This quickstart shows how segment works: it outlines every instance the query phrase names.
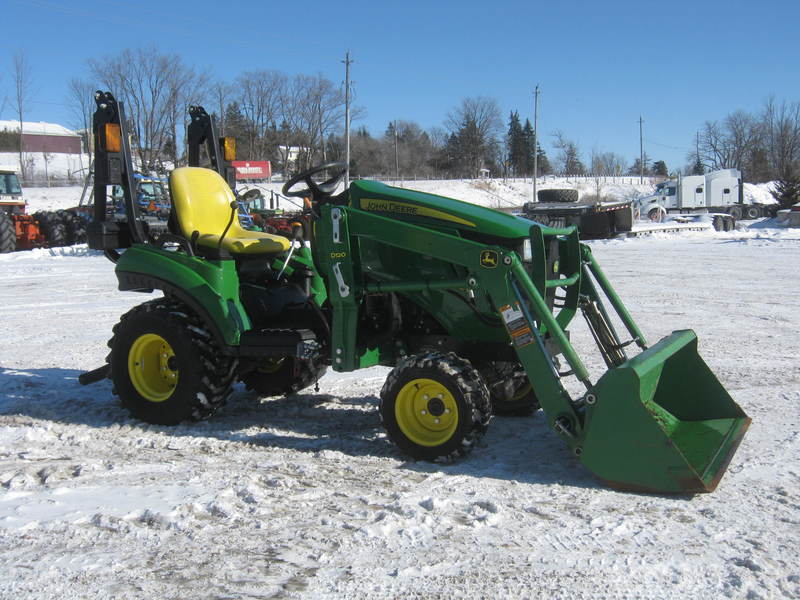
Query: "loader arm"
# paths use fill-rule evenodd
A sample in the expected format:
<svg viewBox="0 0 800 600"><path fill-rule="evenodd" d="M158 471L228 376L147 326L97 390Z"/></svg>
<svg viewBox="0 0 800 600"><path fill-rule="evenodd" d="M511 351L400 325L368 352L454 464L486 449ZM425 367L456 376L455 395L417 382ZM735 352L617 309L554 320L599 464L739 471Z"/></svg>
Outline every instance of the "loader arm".
<svg viewBox="0 0 800 600"><path fill-rule="evenodd" d="M534 259L527 269L516 252L507 246L473 241L460 236L346 206L324 204L316 224L315 251L318 266L327 279L332 310L332 353L334 370L349 371L366 365L364 356L358 356L358 307L363 294L396 291L448 290L484 291L502 320L508 337L544 410L549 426L562 438L583 464L614 488L654 492L688 492L713 491L750 422L697 354L697 339L693 331L677 331L651 348L587 247L579 242L576 228L554 229L531 224L529 236ZM367 240L464 267L466 278L378 282L360 268L359 245ZM580 308L610 369L595 383L571 343L565 328ZM552 340L570 367L570 372L586 387L586 393L573 399L563 385L546 341ZM563 267L551 278L543 266L545 243L557 242ZM623 343L615 330L597 289L604 294L632 338ZM549 289L562 290L560 311L554 316L544 298ZM644 351L630 360L625 351L626 345L635 344Z"/></svg>

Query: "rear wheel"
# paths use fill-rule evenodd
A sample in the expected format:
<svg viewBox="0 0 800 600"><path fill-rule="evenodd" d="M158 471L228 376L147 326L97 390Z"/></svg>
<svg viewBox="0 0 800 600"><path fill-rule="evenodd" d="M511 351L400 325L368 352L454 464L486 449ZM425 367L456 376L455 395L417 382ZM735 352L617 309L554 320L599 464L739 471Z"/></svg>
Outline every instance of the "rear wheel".
<svg viewBox="0 0 800 600"><path fill-rule="evenodd" d="M756 206L750 205L745 210L745 215L747 219L756 219L762 216L761 210Z"/></svg>
<svg viewBox="0 0 800 600"><path fill-rule="evenodd" d="M479 373L468 361L450 353L433 352L404 358L390 373L381 391L380 413L389 438L406 453L417 459L448 462L471 451L486 430L491 416L489 392Z"/></svg>
<svg viewBox="0 0 800 600"><path fill-rule="evenodd" d="M10 216L0 209L0 253L13 252L16 248L16 232L14 224Z"/></svg>
<svg viewBox="0 0 800 600"><path fill-rule="evenodd" d="M246 389L255 391L262 396L281 396L301 391L316 382L325 374L327 367L323 365L316 365L312 361L291 357L273 357L262 359L255 370L241 374L240 379L245 385Z"/></svg>
<svg viewBox="0 0 800 600"><path fill-rule="evenodd" d="M212 337L203 324L184 304L163 298L139 305L124 315L113 330L113 336L109 342L111 349L108 359L115 391L132 416L152 424L172 425L189 420L201 420L209 417L222 405L230 394L235 372L236 360L222 355Z"/></svg>
<svg viewBox="0 0 800 600"><path fill-rule="evenodd" d="M741 220L743 215L742 207L737 205L729 206L728 213L735 219Z"/></svg>

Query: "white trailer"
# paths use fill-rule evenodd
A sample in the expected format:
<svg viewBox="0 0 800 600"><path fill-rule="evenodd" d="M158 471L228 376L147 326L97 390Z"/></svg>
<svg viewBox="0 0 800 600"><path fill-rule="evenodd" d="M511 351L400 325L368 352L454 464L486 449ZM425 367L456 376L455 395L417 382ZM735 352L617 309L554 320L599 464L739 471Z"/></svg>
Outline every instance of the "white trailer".
<svg viewBox="0 0 800 600"><path fill-rule="evenodd" d="M702 214L716 216L715 223L719 223L721 228L732 228L734 220L744 218L753 219L772 214L774 206L755 203L745 203L740 170L734 169L724 169L701 175L683 176L657 184L655 194L636 200L636 207L641 218L657 222L661 222L668 213L678 213L687 215Z"/></svg>

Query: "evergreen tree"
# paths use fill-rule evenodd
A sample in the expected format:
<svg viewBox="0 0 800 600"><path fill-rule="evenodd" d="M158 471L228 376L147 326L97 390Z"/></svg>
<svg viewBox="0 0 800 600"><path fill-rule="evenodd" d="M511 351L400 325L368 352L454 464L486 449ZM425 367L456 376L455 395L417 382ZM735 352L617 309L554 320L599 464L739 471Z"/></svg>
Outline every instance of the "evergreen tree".
<svg viewBox="0 0 800 600"><path fill-rule="evenodd" d="M641 160L637 157L626 173L626 175L633 176L638 176L642 173L641 166ZM645 155L644 169L643 174L646 176L652 175L652 171L648 167L648 159Z"/></svg>
<svg viewBox="0 0 800 600"><path fill-rule="evenodd" d="M524 166L523 173L526 175L533 175L534 157L534 136L533 129L528 118L522 130L522 135L524 142Z"/></svg>
<svg viewBox="0 0 800 600"><path fill-rule="evenodd" d="M791 171L788 175L779 179L775 183L775 188L772 192L773 197L778 201L782 209L786 209L791 207L795 204L800 203L800 174L796 171Z"/></svg>
<svg viewBox="0 0 800 600"><path fill-rule="evenodd" d="M552 173L552 168L550 164L549 160L545 152L541 147L541 146L537 141L537 163L538 175L546 175Z"/></svg>
<svg viewBox="0 0 800 600"><path fill-rule="evenodd" d="M237 148L237 156L241 159L247 160L251 158L252 137L248 126L248 122L241 109L240 105L236 101L228 104L225 110L226 135L236 138Z"/></svg>
<svg viewBox="0 0 800 600"><path fill-rule="evenodd" d="M508 161L514 175L521 175L529 172L528 163L527 141L524 135L517 110L510 113L509 124L509 128L507 136Z"/></svg>
<svg viewBox="0 0 800 600"><path fill-rule="evenodd" d="M19 152L20 148L20 143L21 137L18 129L12 130L5 129L0 132L0 152Z"/></svg>
<svg viewBox="0 0 800 600"><path fill-rule="evenodd" d="M691 175L704 175L705 171L704 167L701 161L699 156L697 156L696 160L692 168Z"/></svg>
<svg viewBox="0 0 800 600"><path fill-rule="evenodd" d="M653 163L652 171L653 175L667 177L669 173L666 164L664 160L660 160Z"/></svg>

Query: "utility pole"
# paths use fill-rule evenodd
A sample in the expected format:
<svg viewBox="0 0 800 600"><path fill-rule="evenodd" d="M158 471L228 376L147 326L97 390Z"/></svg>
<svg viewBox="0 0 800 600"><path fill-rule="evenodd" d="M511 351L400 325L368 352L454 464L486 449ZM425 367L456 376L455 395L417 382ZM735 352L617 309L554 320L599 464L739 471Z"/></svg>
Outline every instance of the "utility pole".
<svg viewBox="0 0 800 600"><path fill-rule="evenodd" d="M396 174L396 186L399 181L399 165L398 142L398 138L397 121L395 118L394 125L394 130L395 152Z"/></svg>
<svg viewBox="0 0 800 600"><path fill-rule="evenodd" d="M533 196L532 201L537 203L537 190L538 168L538 109L539 89L539 85L537 84L534 91L534 127L533 144L534 160L533 181L532 185L533 191Z"/></svg>
<svg viewBox="0 0 800 600"><path fill-rule="evenodd" d="M640 136L640 184L643 184L644 172L644 163L643 140L643 120L640 114L639 122Z"/></svg>
<svg viewBox="0 0 800 600"><path fill-rule="evenodd" d="M349 58L349 51L347 51L345 60L341 61L346 65L345 98L346 109L345 112L345 160L346 164L345 175L345 188L349 187L350 175L350 65L353 61Z"/></svg>

